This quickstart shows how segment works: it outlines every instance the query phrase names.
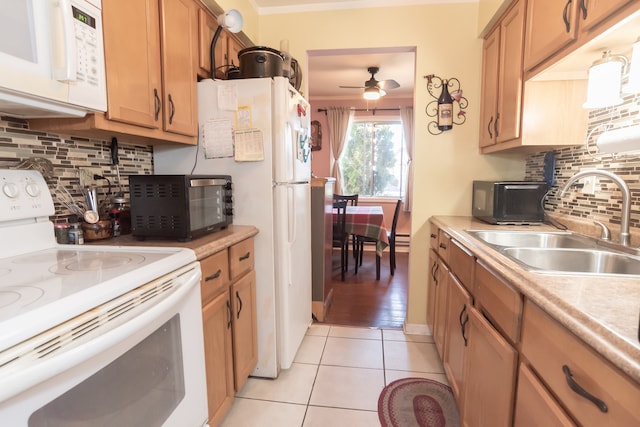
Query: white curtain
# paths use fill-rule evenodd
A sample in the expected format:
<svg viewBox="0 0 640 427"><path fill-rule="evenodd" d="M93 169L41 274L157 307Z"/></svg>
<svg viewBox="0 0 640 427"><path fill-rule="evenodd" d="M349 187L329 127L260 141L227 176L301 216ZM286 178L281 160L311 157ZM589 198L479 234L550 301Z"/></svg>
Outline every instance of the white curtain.
<svg viewBox="0 0 640 427"><path fill-rule="evenodd" d="M331 150L331 175L336 179L334 191L337 194L343 194L342 187L341 173L339 165L339 160L345 144L350 123L353 116L354 112L350 107L328 107L327 110L328 125Z"/></svg>
<svg viewBox="0 0 640 427"><path fill-rule="evenodd" d="M413 172L413 163L412 159L414 151L414 114L412 106L400 107L400 113L403 129L405 148L408 157L407 166L403 179L405 180L405 193L403 201L404 211L410 212L412 208Z"/></svg>

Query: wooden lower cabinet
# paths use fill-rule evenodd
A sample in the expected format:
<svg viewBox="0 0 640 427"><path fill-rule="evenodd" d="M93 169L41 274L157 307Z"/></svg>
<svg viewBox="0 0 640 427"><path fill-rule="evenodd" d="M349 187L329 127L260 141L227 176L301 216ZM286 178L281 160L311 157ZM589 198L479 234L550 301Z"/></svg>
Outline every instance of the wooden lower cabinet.
<svg viewBox="0 0 640 427"><path fill-rule="evenodd" d="M235 392L234 383L233 356L231 322L231 310L228 292L223 292L203 307L203 325L205 352L205 359L207 376L206 380L207 386L209 422L213 425L219 424L233 402Z"/></svg>
<svg viewBox="0 0 640 427"><path fill-rule="evenodd" d="M449 274L448 279L448 285L449 291L447 303L446 330L446 340L444 357L443 362L444 368L455 397L459 404L459 408L464 406L462 399L461 391L464 385L464 374L466 355L467 340L466 331L469 317L467 311L472 309L472 300L470 295L453 274Z"/></svg>
<svg viewBox="0 0 640 427"><path fill-rule="evenodd" d="M213 427L219 424L231 406L235 394L244 385L257 362L256 278L253 268L253 238L239 242L224 250L200 260L202 272L201 291L203 308L202 312L207 384L209 424Z"/></svg>
<svg viewBox="0 0 640 427"><path fill-rule="evenodd" d="M533 373L525 364L521 363L518 373L518 384L516 398L514 421L514 427L575 427L576 425L566 414L550 394L546 390Z"/></svg>
<svg viewBox="0 0 640 427"><path fill-rule="evenodd" d="M515 390L518 353L491 325L477 310L470 308L468 329L464 393L462 400L464 404L462 411L462 425L466 427L507 427L512 425L512 419Z"/></svg>
<svg viewBox="0 0 640 427"><path fill-rule="evenodd" d="M587 427L599 427L636 426L640 425L640 385L618 369L533 303L526 301L523 319L521 352L527 363L556 400L579 425ZM576 391L578 387L582 389L583 393Z"/></svg>
<svg viewBox="0 0 640 427"><path fill-rule="evenodd" d="M258 359L256 322L256 278L255 271L251 271L231 285L231 295L233 342L233 352L235 380L235 388L238 392L245 383L249 375L255 367Z"/></svg>
<svg viewBox="0 0 640 427"><path fill-rule="evenodd" d="M449 273L449 269L443 261L439 259L436 275L437 279L435 282L435 307L434 328L433 335L436 348L440 357L444 359L445 345L446 323L446 312L448 292L447 279Z"/></svg>

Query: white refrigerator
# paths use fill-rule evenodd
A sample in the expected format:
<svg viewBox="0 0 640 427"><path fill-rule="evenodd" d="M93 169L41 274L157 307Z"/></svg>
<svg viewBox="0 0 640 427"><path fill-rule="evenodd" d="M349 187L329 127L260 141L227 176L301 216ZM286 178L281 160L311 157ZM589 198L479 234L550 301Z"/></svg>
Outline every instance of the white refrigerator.
<svg viewBox="0 0 640 427"><path fill-rule="evenodd" d="M276 378L281 369L289 369L312 318L311 273L310 178L310 108L308 102L282 77L269 78L228 80L204 80L198 83L199 143L195 147L154 146L154 169L156 174L230 174L233 184L234 224L256 225L260 232L255 237L255 254L258 344L258 364L252 375L261 377Z"/></svg>

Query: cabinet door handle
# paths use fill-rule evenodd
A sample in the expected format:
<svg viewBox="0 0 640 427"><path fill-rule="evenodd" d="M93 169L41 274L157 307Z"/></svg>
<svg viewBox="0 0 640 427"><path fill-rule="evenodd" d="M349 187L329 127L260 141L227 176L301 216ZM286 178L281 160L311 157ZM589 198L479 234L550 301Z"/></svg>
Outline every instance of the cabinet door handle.
<svg viewBox="0 0 640 427"><path fill-rule="evenodd" d="M436 285L437 285L437 278L436 274L438 269L438 266L437 261L434 261L432 266L431 273L433 279Z"/></svg>
<svg viewBox="0 0 640 427"><path fill-rule="evenodd" d="M231 305L229 300L227 300L226 303L228 314L228 321L227 326L228 330L231 326L232 322L232 314Z"/></svg>
<svg viewBox="0 0 640 427"><path fill-rule="evenodd" d="M495 137L497 138L499 135L498 130L500 115L498 112L496 115L496 118L494 122L494 129Z"/></svg>
<svg viewBox="0 0 640 427"><path fill-rule="evenodd" d="M430 238L435 239L437 236L434 234L430 234Z"/></svg>
<svg viewBox="0 0 640 427"><path fill-rule="evenodd" d="M565 28L567 33L569 33L571 28L571 27L568 15L569 7L572 3L573 0L568 0L563 10L563 20L565 24Z"/></svg>
<svg viewBox="0 0 640 427"><path fill-rule="evenodd" d="M459 321L461 326L461 334L463 338L464 342L464 346L466 347L468 342L468 338L466 336L466 326L469 320L469 317L467 313L466 315L466 304L464 304L459 317ZM463 315L465 316L464 321L463 319Z"/></svg>
<svg viewBox="0 0 640 427"><path fill-rule="evenodd" d="M238 291L236 289L236 297L239 303L239 307L237 313L237 318L239 319L241 311L242 311L243 303Z"/></svg>
<svg viewBox="0 0 640 427"><path fill-rule="evenodd" d="M487 127L487 130L491 140L492 138L493 140L493 135L491 131L492 125L494 118L492 115L491 117Z"/></svg>
<svg viewBox="0 0 640 427"><path fill-rule="evenodd" d="M175 112L175 106L170 93L168 96L168 98L170 106L170 113L169 120L169 124L172 124L172 120L174 116Z"/></svg>
<svg viewBox="0 0 640 427"><path fill-rule="evenodd" d="M562 369L565 375L567 383L572 390L579 395L587 399L593 403L599 408L601 412L606 413L608 412L608 407L605 402L592 395L582 388L573 378L573 376L568 366L563 364Z"/></svg>
<svg viewBox="0 0 640 427"><path fill-rule="evenodd" d="M581 0L580 3L580 9L582 10L583 20L586 20L588 13L587 4L587 0Z"/></svg>
<svg viewBox="0 0 640 427"><path fill-rule="evenodd" d="M154 120L157 122L159 118L159 114L161 109L161 100L158 94L158 92L157 88L154 88L154 95L155 105Z"/></svg>
<svg viewBox="0 0 640 427"><path fill-rule="evenodd" d="M444 243L440 243L439 246L439 247L443 249L447 249L447 247Z"/></svg>
<svg viewBox="0 0 640 427"><path fill-rule="evenodd" d="M251 252L247 252L246 254L240 257L239 256L239 261L243 261L249 259L250 257Z"/></svg>
<svg viewBox="0 0 640 427"><path fill-rule="evenodd" d="M205 277L205 281L208 281L213 280L219 278L222 272L221 268L220 270L219 268L214 274L209 276Z"/></svg>

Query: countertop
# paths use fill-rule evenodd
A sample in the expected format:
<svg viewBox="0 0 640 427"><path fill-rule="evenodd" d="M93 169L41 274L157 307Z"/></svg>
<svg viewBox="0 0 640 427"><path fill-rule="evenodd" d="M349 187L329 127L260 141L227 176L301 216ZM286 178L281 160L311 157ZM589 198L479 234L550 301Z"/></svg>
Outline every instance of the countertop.
<svg viewBox="0 0 640 427"><path fill-rule="evenodd" d="M107 239L88 242L86 244L98 245L121 246L128 246L179 247L192 249L195 253L198 260L201 260L234 244L254 236L259 232L257 228L253 226L237 225L231 225L224 229L187 242L181 242L169 239L153 239L139 240L130 235L124 235Z"/></svg>
<svg viewBox="0 0 640 427"><path fill-rule="evenodd" d="M545 225L521 226L494 226L469 217L445 216L433 216L430 221L446 232L474 253L480 261L497 273L529 299L540 307L588 344L596 351L635 380L640 383L640 343L638 339L640 308L640 281L639 277L540 274L528 271L490 246L468 234L465 230L497 229L506 230L524 230L528 229L558 231L558 229Z"/></svg>

